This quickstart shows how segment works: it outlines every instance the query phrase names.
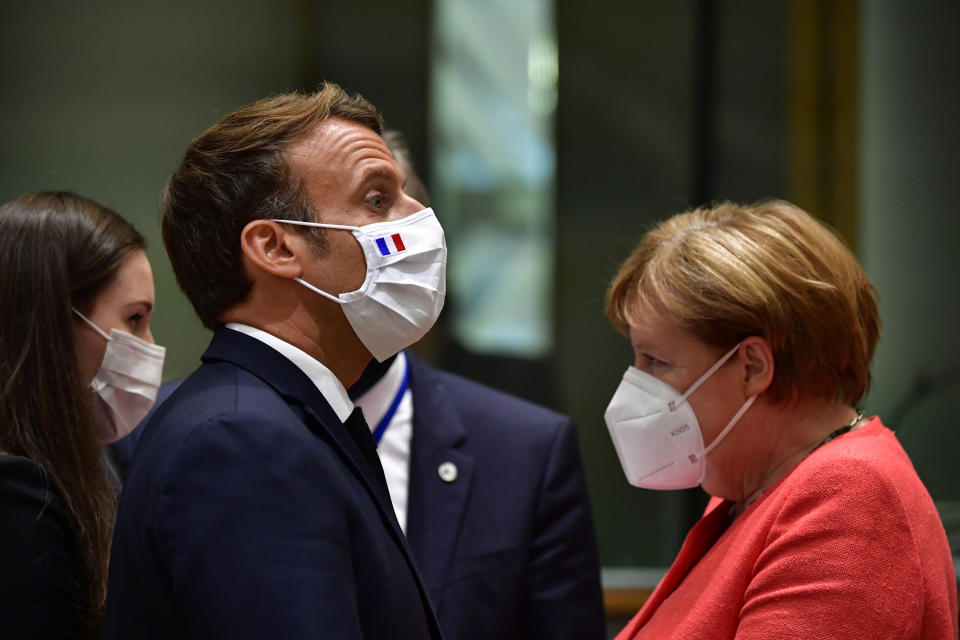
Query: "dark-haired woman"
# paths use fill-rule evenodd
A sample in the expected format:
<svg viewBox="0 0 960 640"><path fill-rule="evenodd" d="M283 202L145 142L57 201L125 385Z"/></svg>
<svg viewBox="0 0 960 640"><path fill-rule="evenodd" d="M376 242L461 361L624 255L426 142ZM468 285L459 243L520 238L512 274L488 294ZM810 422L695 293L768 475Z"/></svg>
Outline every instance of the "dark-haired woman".
<svg viewBox="0 0 960 640"><path fill-rule="evenodd" d="M153 281L143 238L125 219L97 203L69 193L35 193L0 206L0 520L0 627L2 638L96 638L103 620L108 557L117 496L102 454L103 445L123 437L140 421L154 401L165 350L153 344L149 323L154 301Z"/></svg>

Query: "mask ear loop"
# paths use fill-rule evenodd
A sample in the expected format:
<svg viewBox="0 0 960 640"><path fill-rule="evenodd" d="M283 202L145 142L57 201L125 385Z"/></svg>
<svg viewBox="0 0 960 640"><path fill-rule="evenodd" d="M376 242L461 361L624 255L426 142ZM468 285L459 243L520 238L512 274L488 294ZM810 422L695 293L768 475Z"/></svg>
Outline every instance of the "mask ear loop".
<svg viewBox="0 0 960 640"><path fill-rule="evenodd" d="M294 280L309 289L318 294L342 305L344 301L335 296L324 291L307 282L300 277L296 277Z"/></svg>
<svg viewBox="0 0 960 640"><path fill-rule="evenodd" d="M353 231L363 233L359 226L352 225L344 225L280 219L272 219L276 222L310 227L336 229ZM333 295L318 288L299 277L293 279L313 292L340 304L344 304L344 301Z"/></svg>
<svg viewBox="0 0 960 640"><path fill-rule="evenodd" d="M77 310L74 308L72 308L73 313L74 313L88 324L92 328L106 340L109 342L111 340L110 336Z"/></svg>
<svg viewBox="0 0 960 640"><path fill-rule="evenodd" d="M687 391L682 394L680 398L675 401L671 401L668 405L670 411L673 412L676 410L676 406L684 403L691 394L706 380L722 366L728 360L735 354L743 342L739 342L731 349L694 382Z"/></svg>
<svg viewBox="0 0 960 640"><path fill-rule="evenodd" d="M710 445L706 447L698 454L694 454L694 458L702 458L709 454L724 438L742 416L750 407L756 399L755 395L748 398L746 401L728 422L727 424L713 440ZM729 351L717 362L711 367L699 378L691 386L681 397L678 402L684 402L699 386L736 353L742 343L741 341Z"/></svg>
<svg viewBox="0 0 960 640"><path fill-rule="evenodd" d="M338 229L354 231L362 231L360 227L353 225L345 225L300 221L281 219L270 219L275 222L304 226L323 228Z"/></svg>
<svg viewBox="0 0 960 640"><path fill-rule="evenodd" d="M727 434L754 402L757 396L755 395L748 398L742 406L718 435L714 439L697 457L706 457L724 438Z"/></svg>

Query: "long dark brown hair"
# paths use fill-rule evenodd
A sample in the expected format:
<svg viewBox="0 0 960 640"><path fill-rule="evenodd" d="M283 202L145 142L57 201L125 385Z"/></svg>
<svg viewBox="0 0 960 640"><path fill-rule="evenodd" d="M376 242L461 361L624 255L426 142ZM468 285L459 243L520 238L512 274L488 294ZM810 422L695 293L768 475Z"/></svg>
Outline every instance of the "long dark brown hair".
<svg viewBox="0 0 960 640"><path fill-rule="evenodd" d="M114 279L120 266L134 250L145 248L145 240L129 223L108 208L69 192L29 194L0 207L0 413L0 451L29 458L43 467L62 493L75 520L84 569L79 579L89 600L91 634L100 627L103 618L109 550L117 498L109 478L94 418L92 394L80 372L73 328L75 320L70 307L89 313L98 294Z"/></svg>

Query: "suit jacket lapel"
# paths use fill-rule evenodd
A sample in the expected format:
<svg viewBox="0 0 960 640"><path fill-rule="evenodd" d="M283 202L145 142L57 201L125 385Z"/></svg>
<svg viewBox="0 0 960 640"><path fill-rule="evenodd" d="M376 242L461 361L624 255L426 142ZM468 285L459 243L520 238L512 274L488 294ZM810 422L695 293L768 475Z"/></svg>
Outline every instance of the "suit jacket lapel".
<svg viewBox="0 0 960 640"><path fill-rule="evenodd" d="M457 533L460 528L474 472L474 457L462 449L467 439L467 431L456 408L434 370L408 353L410 364L410 385L413 396L413 426L407 534L412 551L419 564L435 607L440 611L443 587L453 555ZM456 469L456 477L451 482L450 463ZM440 465L445 465L445 479L441 476Z"/></svg>
<svg viewBox="0 0 960 640"><path fill-rule="evenodd" d="M216 334L201 359L228 361L254 374L275 389L279 394L303 409L308 428L319 437L330 443L360 480L373 500L389 532L395 539L413 575L424 604L424 609L434 638L441 638L439 624L432 608L426 587L397 520L384 483L370 467L359 447L317 387L298 367L274 349L254 338L222 327Z"/></svg>
<svg viewBox="0 0 960 640"><path fill-rule="evenodd" d="M617 640L633 638L642 626L651 619L659 606L675 591L689 571L709 550L730 523L729 512L733 502L725 500L719 503L694 525L685 539L676 559L643 606L630 622L617 636Z"/></svg>
<svg viewBox="0 0 960 640"><path fill-rule="evenodd" d="M255 375L271 386L282 396L303 409L308 428L319 437L330 443L360 480L370 494L393 536L398 539L408 561L413 563L384 485L370 466L359 447L317 387L299 368L277 351L256 339L236 331L221 329L216 332L210 345L202 357L203 361L220 360L231 362Z"/></svg>

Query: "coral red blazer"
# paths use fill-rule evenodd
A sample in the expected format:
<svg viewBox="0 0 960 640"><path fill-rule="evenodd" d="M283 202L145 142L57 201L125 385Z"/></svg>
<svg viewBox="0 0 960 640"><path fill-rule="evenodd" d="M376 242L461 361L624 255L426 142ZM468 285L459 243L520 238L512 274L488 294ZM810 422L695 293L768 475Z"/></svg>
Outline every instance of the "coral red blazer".
<svg viewBox="0 0 960 640"><path fill-rule="evenodd" d="M618 636L616 640L657 639L776 639L785 638L865 640L892 639L957 639L957 582L946 535L933 503L894 434L875 417L866 425L827 443L804 459L730 524L730 502L712 499L703 518L690 531L676 560L643 608Z"/></svg>

